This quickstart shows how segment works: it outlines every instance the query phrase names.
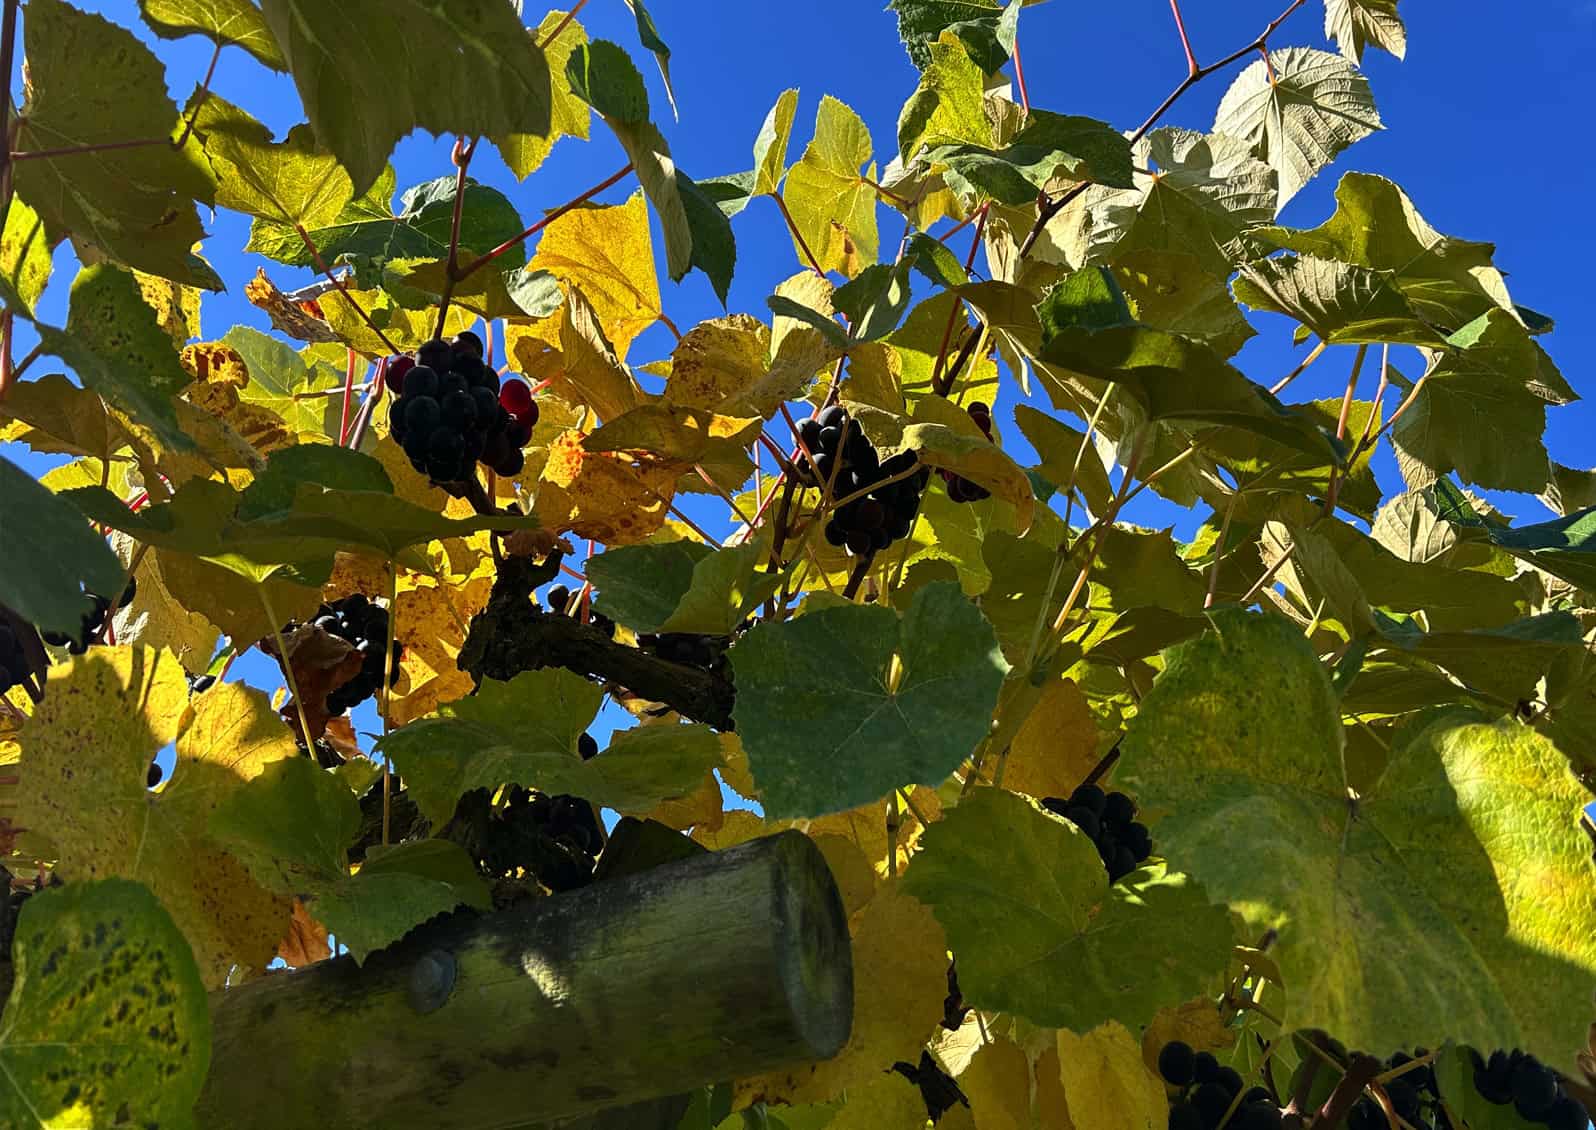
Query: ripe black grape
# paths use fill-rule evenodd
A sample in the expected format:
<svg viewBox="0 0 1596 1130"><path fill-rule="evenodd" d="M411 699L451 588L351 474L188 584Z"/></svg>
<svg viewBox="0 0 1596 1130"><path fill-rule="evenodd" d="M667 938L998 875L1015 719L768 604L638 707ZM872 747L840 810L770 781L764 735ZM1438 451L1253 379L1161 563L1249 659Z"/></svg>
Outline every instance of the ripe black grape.
<svg viewBox="0 0 1596 1130"><path fill-rule="evenodd" d="M724 668L726 652L732 641L732 637L686 633L641 634L637 639L638 647L645 652L666 661L714 671Z"/></svg>
<svg viewBox="0 0 1596 1130"><path fill-rule="evenodd" d="M463 354L469 355L480 362L484 356L484 344L479 336L474 332L467 330L458 332L452 340L452 350L456 355Z"/></svg>
<svg viewBox="0 0 1596 1130"><path fill-rule="evenodd" d="M1206 1130L1201 1114L1195 1106L1188 1102L1182 1101L1171 1107L1167 1130Z"/></svg>
<svg viewBox="0 0 1596 1130"><path fill-rule="evenodd" d="M1216 1080L1219 1072L1219 1065L1217 1060L1210 1052L1200 1052L1195 1055L1193 1062L1193 1082L1200 1084L1209 1083Z"/></svg>
<svg viewBox="0 0 1596 1130"><path fill-rule="evenodd" d="M1228 1125L1235 1130L1277 1130L1282 1125L1283 1117L1280 1109L1267 1100L1262 1102L1245 1103L1238 1108Z"/></svg>
<svg viewBox="0 0 1596 1130"><path fill-rule="evenodd" d="M1226 1065L1219 1068L1215 1081L1225 1088L1233 1097L1241 1092L1243 1085L1242 1076L1232 1067Z"/></svg>
<svg viewBox="0 0 1596 1130"><path fill-rule="evenodd" d="M311 622L317 627L353 645L362 657L362 667L356 675L330 692L326 702L327 711L334 716L343 714L377 693L381 687L386 671L385 657L388 637L388 610L357 593L332 603L322 605ZM396 684L400 676L399 665L404 646L396 640L393 647L393 671L390 685ZM199 675L189 686L194 693L207 688L199 686L200 681L212 677Z"/></svg>
<svg viewBox="0 0 1596 1130"><path fill-rule="evenodd" d="M493 811L477 849L478 861L489 874L498 877L525 872L551 891L564 892L590 884L597 856L606 839L591 803L570 795L551 796L515 786L506 790L503 806Z"/></svg>
<svg viewBox="0 0 1596 1130"><path fill-rule="evenodd" d="M1403 1078L1398 1078L1385 1083L1385 1090L1394 1110L1403 1118L1411 1122L1417 1117L1420 1107L1420 1097L1417 1089Z"/></svg>
<svg viewBox="0 0 1596 1130"><path fill-rule="evenodd" d="M1160 1051L1158 1059L1158 1069L1163 1078L1169 1083L1179 1088L1192 1084L1195 1065L1195 1053L1189 1045L1181 1041L1172 1041Z"/></svg>
<svg viewBox="0 0 1596 1130"><path fill-rule="evenodd" d="M857 557L881 551L911 532L930 469L919 466L915 453L904 451L883 462L870 441L840 406L834 405L799 426L799 436L808 456L799 458L794 474L804 485L828 490L834 502L864 490L869 492L836 509L825 527L824 534L829 545L846 548ZM900 474L907 477L887 482Z"/></svg>
<svg viewBox="0 0 1596 1130"><path fill-rule="evenodd" d="M459 484L474 478L479 461L504 477L514 477L524 469L525 457L521 450L529 440L538 412L525 383L511 382L523 392L510 394L520 411L514 415L501 405L501 379L482 359L482 342L468 330L456 336L452 345L437 339L419 347L414 363L402 357L389 362L390 384L397 396L389 412L390 429L418 472L459 494Z"/></svg>
<svg viewBox="0 0 1596 1130"><path fill-rule="evenodd" d="M1207 1082L1199 1085L1191 1095L1191 1100L1201 1115L1206 1126L1217 1127L1230 1107L1235 1095L1217 1082Z"/></svg>
<svg viewBox="0 0 1596 1130"><path fill-rule="evenodd" d="M599 753L598 742L588 733L584 732L578 739L577 749L580 756L583 760L589 760Z"/></svg>
<svg viewBox="0 0 1596 1130"><path fill-rule="evenodd" d="M1475 1055L1474 1081L1477 1091L1488 1101L1497 1105L1505 1105L1513 1100L1513 1095L1511 1083L1512 1065L1505 1050L1497 1049L1491 1053L1488 1061L1482 1061Z"/></svg>
<svg viewBox="0 0 1596 1130"><path fill-rule="evenodd" d="M945 469L939 469L938 474L946 485L949 500L958 503L971 503L990 497L990 491L973 482ZM989 407L981 402L972 402L966 409L967 413L985 435L989 442L993 440L992 419Z"/></svg>
<svg viewBox="0 0 1596 1130"><path fill-rule="evenodd" d="M1071 821L1094 842L1111 882L1116 882L1137 869L1152 853L1151 835L1145 826L1134 821L1135 804L1126 794L1118 792L1106 794L1095 784L1084 784L1075 790L1067 801L1056 797L1045 798L1042 803L1048 810Z"/></svg>
<svg viewBox="0 0 1596 1130"><path fill-rule="evenodd" d="M1539 1120L1552 1106L1559 1096L1559 1086L1555 1076L1533 1056L1525 1056L1512 1070L1510 1082L1515 1108L1521 1116L1530 1121Z"/></svg>
<svg viewBox="0 0 1596 1130"><path fill-rule="evenodd" d="M187 676L188 687L191 695L204 693L216 684L216 676L208 673L203 673L197 676Z"/></svg>
<svg viewBox="0 0 1596 1130"><path fill-rule="evenodd" d="M164 773L160 765L156 762L152 761L147 770L147 788L152 789L158 786L163 779Z"/></svg>
<svg viewBox="0 0 1596 1130"><path fill-rule="evenodd" d="M1577 1100L1564 1094L1556 1100L1541 1119L1550 1130L1587 1130L1589 1119L1587 1113Z"/></svg>

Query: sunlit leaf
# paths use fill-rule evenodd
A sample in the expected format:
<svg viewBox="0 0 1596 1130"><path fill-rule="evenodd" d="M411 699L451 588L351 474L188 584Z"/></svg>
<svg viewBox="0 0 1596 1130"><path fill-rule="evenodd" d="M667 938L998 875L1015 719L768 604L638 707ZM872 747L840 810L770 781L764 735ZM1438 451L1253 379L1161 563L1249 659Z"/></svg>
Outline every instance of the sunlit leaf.
<svg viewBox="0 0 1596 1130"><path fill-rule="evenodd" d="M248 0L140 0L140 10L145 20L156 33L164 38L179 38L192 34L204 34L220 46L235 45L248 52L264 65L278 71L287 70L287 65L257 6Z"/></svg>

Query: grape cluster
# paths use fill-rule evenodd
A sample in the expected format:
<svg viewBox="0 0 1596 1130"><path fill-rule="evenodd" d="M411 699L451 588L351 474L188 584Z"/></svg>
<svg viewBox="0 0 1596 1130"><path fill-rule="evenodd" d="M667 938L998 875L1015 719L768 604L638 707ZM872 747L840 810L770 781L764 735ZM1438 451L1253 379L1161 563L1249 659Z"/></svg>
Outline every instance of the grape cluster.
<svg viewBox="0 0 1596 1130"><path fill-rule="evenodd" d="M1158 1072L1169 1085L1180 1091L1171 1108L1168 1123L1169 1130L1216 1130L1234 1104L1236 1108L1225 1126L1231 1130L1276 1130L1282 1125L1283 1113L1267 1089L1255 1086L1243 1092L1243 1078L1234 1068L1220 1065L1210 1052L1194 1052L1191 1046L1181 1041L1172 1041L1161 1049L1158 1058Z"/></svg>
<svg viewBox="0 0 1596 1130"><path fill-rule="evenodd" d="M965 1003L958 983L955 960L950 961L947 973L947 981L948 993L944 1000L944 1013L941 1023L944 1028L950 1031L958 1031L962 1026L966 1017L971 1010Z"/></svg>
<svg viewBox="0 0 1596 1130"><path fill-rule="evenodd" d="M333 690L328 696L327 709L330 715L341 715L377 693L385 675L389 619L388 610L372 603L364 595L356 593L335 602L321 605L312 624L351 644L364 658L358 674ZM400 673L398 666L404 647L396 640L393 646L393 671L390 685L397 683Z"/></svg>
<svg viewBox="0 0 1596 1130"><path fill-rule="evenodd" d="M708 670L717 670L724 667L726 653L733 637L690 633L639 634L637 641L640 649L662 660Z"/></svg>
<svg viewBox="0 0 1596 1130"><path fill-rule="evenodd" d="M915 468L918 456L908 450L881 461L873 445L841 406L834 405L800 425L799 434L813 461L799 467L798 476L804 484L821 487L832 483L832 498L842 499L866 489L870 492L838 508L823 530L830 545L847 548L855 557L877 552L909 534L919 510L921 496L931 473L923 466L914 474L891 483L885 481Z"/></svg>
<svg viewBox="0 0 1596 1130"><path fill-rule="evenodd" d="M567 615L572 609L573 594L570 589L562 584L555 584L548 589L544 599L549 612L558 615ZM616 625L612 619L592 609L590 604L587 624L605 635L613 637Z"/></svg>
<svg viewBox="0 0 1596 1130"><path fill-rule="evenodd" d="M1497 1049L1485 1060L1474 1052L1473 1084L1484 1098L1496 1105L1512 1104L1520 1117L1529 1122L1544 1125L1553 1130L1584 1130L1588 1125L1587 1115L1581 1104L1565 1092L1557 1075L1535 1057L1519 1049L1508 1051Z"/></svg>
<svg viewBox="0 0 1596 1130"><path fill-rule="evenodd" d="M918 1087L925 1104L928 1118L934 1123L938 1122L944 1113L957 1104L963 1104L967 1109L971 1105L954 1078L943 1071L928 1051L922 1050L918 1065L912 1065L904 1061L897 1061L891 1069Z"/></svg>
<svg viewBox="0 0 1596 1130"><path fill-rule="evenodd" d="M1135 820L1136 806L1129 796L1121 792L1106 793L1098 785L1087 783L1078 787L1067 800L1054 797L1045 798L1042 803L1048 810L1072 822L1093 841L1113 883L1133 871L1152 854L1152 841L1147 827Z"/></svg>
<svg viewBox="0 0 1596 1130"><path fill-rule="evenodd" d="M414 358L400 357L390 361L384 379L395 395L389 418L391 434L402 445L414 468L438 485L463 482L474 477L478 460L506 478L520 473L524 465L524 449L538 416L527 386L517 380L502 388L498 374L484 362L482 342L475 334L465 330L450 343L435 339L420 346Z"/></svg>
<svg viewBox="0 0 1596 1130"><path fill-rule="evenodd" d="M504 803L495 811L479 855L483 865L493 876L515 875L518 870L527 873L552 892L565 892L591 884L596 858L605 843L604 832L591 803L572 795L551 796L514 785L505 791ZM589 747L597 754L596 742L584 734L587 743L578 743L585 759Z"/></svg>
<svg viewBox="0 0 1596 1130"><path fill-rule="evenodd" d="M973 503L990 497L990 492L977 484L945 469L939 469L938 474L944 481L949 499L956 503ZM993 441L991 410L985 403L977 401L970 404L966 410L970 417L981 429L989 441Z"/></svg>
<svg viewBox="0 0 1596 1130"><path fill-rule="evenodd" d="M10 609L0 606L0 696L4 696L13 686L22 686L33 698L36 691L42 691L47 669L48 659L36 629Z"/></svg>
<svg viewBox="0 0 1596 1130"><path fill-rule="evenodd" d="M52 631L41 633L43 641L55 647L65 647L72 655L82 655L104 629L112 605L108 598L91 593L86 594L90 603L88 610L83 613L77 635ZM118 608L126 608L135 597L137 589L136 578L130 577L121 598L117 603Z"/></svg>

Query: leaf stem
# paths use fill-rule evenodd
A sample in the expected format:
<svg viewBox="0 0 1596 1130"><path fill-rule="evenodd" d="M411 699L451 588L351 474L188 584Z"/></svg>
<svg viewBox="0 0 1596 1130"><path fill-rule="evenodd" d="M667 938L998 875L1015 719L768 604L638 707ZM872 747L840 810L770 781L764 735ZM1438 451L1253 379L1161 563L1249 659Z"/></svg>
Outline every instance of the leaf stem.
<svg viewBox="0 0 1596 1130"><path fill-rule="evenodd" d="M589 0L576 0L571 9L548 35L538 45L540 50L546 50L559 36L586 4Z"/></svg>
<svg viewBox="0 0 1596 1130"><path fill-rule="evenodd" d="M193 106L186 118L183 132L173 143L173 149L181 149L191 135L199 113L209 96L211 85L223 47L222 41L218 40Z"/></svg>
<svg viewBox="0 0 1596 1130"><path fill-rule="evenodd" d="M821 267L816 257L799 229L786 204L780 189L770 194L777 205L789 230L814 272L821 277L825 277L825 272Z"/></svg>
<svg viewBox="0 0 1596 1130"><path fill-rule="evenodd" d="M1225 555L1225 550L1236 507L1242 493L1238 483L1237 489L1233 491L1225 512L1218 538L1214 547L1214 558L1210 567L1207 588L1203 605L1204 609L1211 608L1216 596L1220 567Z"/></svg>
<svg viewBox="0 0 1596 1130"><path fill-rule="evenodd" d="M273 609L264 580L256 583L255 589L269 620L287 685L295 705L301 729L300 735L308 755L313 754L314 741L311 736L303 699L298 690L293 670L292 660L284 642L279 621Z"/></svg>
<svg viewBox="0 0 1596 1130"><path fill-rule="evenodd" d="M4 401L16 379L16 373L12 361L14 314L10 309L0 312L0 402Z"/></svg>
<svg viewBox="0 0 1596 1130"><path fill-rule="evenodd" d="M12 162L47 159L69 156L84 155L100 152L115 151L170 144L170 138L143 138L136 139L66 146L48 149L19 152L10 152L9 157Z"/></svg>
<svg viewBox="0 0 1596 1130"><path fill-rule="evenodd" d="M633 166L630 162L617 172L573 199L555 209L521 233L480 256L458 271L458 281L462 281L487 264L539 232L561 216L585 203L593 197L611 187L633 171Z"/></svg>
<svg viewBox="0 0 1596 1130"><path fill-rule="evenodd" d="M1270 394L1277 396L1319 358L1328 349L1328 342L1321 340L1300 364L1288 374L1269 389Z"/></svg>
<svg viewBox="0 0 1596 1130"><path fill-rule="evenodd" d="M878 194L887 198L901 206L909 206L914 202L897 194L886 188L878 182L868 177L861 175L859 178L860 182L874 189Z"/></svg>
<svg viewBox="0 0 1596 1130"><path fill-rule="evenodd" d="M433 338L442 339L448 311L457 279L459 267L458 260L460 235L468 168L478 141L474 139L457 139L451 156L457 169L454 197L452 205L451 224L443 292L440 298L438 315Z"/></svg>
<svg viewBox="0 0 1596 1130"><path fill-rule="evenodd" d="M1187 62L1189 75L1197 75L1201 69L1197 62L1193 51L1180 7L1179 0L1169 0Z"/></svg>
<svg viewBox="0 0 1596 1130"><path fill-rule="evenodd" d="M400 350L375 323L370 316L353 297L344 280L334 276L325 263L309 234L303 226L295 224L295 228L318 270L331 282L351 308L393 354L399 354Z"/></svg>
<svg viewBox="0 0 1596 1130"><path fill-rule="evenodd" d="M1016 88L1020 98L1022 110L1028 117L1031 108L1021 55L1017 27L1016 36L1011 56L1014 66Z"/></svg>
<svg viewBox="0 0 1596 1130"><path fill-rule="evenodd" d="M389 560L389 590L388 629L384 668L382 723L385 737L389 732L391 727L393 669L396 633L397 607L397 563ZM390 785L391 761L384 755L383 762L383 800L382 843L386 846L390 842L391 808ZM451 612L454 607L446 600Z"/></svg>
<svg viewBox="0 0 1596 1130"><path fill-rule="evenodd" d="M338 437L338 445L343 445L348 439L349 414L357 369L357 352L352 348L346 348L346 379L342 392L342 406Z"/></svg>
<svg viewBox="0 0 1596 1130"><path fill-rule="evenodd" d="M0 25L0 72L4 77L4 89L0 91L0 229L7 218L12 197L13 163L12 154L11 83L15 62L16 27L20 0L4 0L3 21Z"/></svg>
<svg viewBox="0 0 1596 1130"><path fill-rule="evenodd" d="M1146 446L1148 433L1144 431L1138 438L1128 461L1118 491L1098 524L1104 528L1088 548L1076 580L1053 624L1052 633L1062 640L1075 604L1087 587L1089 575L1098 553L1107 539L1107 533L1129 496L1128 489L1135 475Z"/></svg>
<svg viewBox="0 0 1596 1130"><path fill-rule="evenodd" d="M1368 344L1363 344L1358 347L1344 395L1337 424L1336 439L1344 442L1351 407L1368 351ZM1330 479L1323 513L1328 517L1334 513L1342 479L1340 466L1332 466Z"/></svg>

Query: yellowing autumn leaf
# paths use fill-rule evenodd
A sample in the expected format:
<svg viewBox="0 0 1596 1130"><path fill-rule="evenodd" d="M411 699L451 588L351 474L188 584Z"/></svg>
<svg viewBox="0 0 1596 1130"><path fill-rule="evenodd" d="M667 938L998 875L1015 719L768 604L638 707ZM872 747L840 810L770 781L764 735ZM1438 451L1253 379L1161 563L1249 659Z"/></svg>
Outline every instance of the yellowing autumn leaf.
<svg viewBox="0 0 1596 1130"><path fill-rule="evenodd" d="M1141 1046L1143 1060L1149 1070L1156 1071L1158 1054L1166 1044L1178 1040L1186 1043L1197 1051L1221 1052L1235 1044L1235 1031L1226 1026L1224 1019L1213 1001L1206 998L1198 998L1160 1009L1142 1033Z"/></svg>
<svg viewBox="0 0 1596 1130"><path fill-rule="evenodd" d="M399 726L470 694L475 684L470 675L459 668L457 662L464 639L463 627L485 607L492 585L491 579L483 577L459 584L439 585L427 579L417 579L413 587L400 589L394 621L395 638L405 646L400 666L402 675L393 696L391 721Z"/></svg>
<svg viewBox="0 0 1596 1130"><path fill-rule="evenodd" d="M1071 1121L1077 1126L1094 1130L1165 1130L1169 1107L1163 1082L1144 1064L1139 1043L1122 1025L1111 1021L1083 1035L1060 1029L1057 1036L1060 1075Z"/></svg>
<svg viewBox="0 0 1596 1130"><path fill-rule="evenodd" d="M122 877L140 880L154 891L191 944L206 986L223 986L233 966L257 970L271 960L286 930L291 905L257 885L237 860L217 846L208 833L208 817L218 805L271 762L296 755L294 742L262 694L235 683L222 683L195 699L192 713L184 670L169 653L142 647L97 648L71 661L51 679L50 692L21 734L22 783L17 794L17 820L25 826L47 828L61 855L56 868L65 880ZM146 789L146 770L155 753L176 737L176 764L168 784L155 794Z"/></svg>
<svg viewBox="0 0 1596 1130"><path fill-rule="evenodd" d="M1002 783L1005 788L1039 798L1066 797L1086 778L1098 761L1098 730L1083 693L1072 680L1056 679L1047 685L1016 735L1009 750Z"/></svg>
<svg viewBox="0 0 1596 1130"><path fill-rule="evenodd" d="M754 443L763 426L762 419L725 416L700 408L655 402L642 404L607 422L587 437L583 444L588 451L651 454L659 458L690 464L715 463L733 459Z"/></svg>
<svg viewBox="0 0 1596 1130"><path fill-rule="evenodd" d="M588 452L584 446L586 433L573 429L560 436L550 447L548 460L539 483L533 513L547 530L554 534L569 532L613 546L636 544L658 530L665 520L680 466L637 461L608 453Z"/></svg>
<svg viewBox="0 0 1596 1130"><path fill-rule="evenodd" d="M1018 1045L1006 1039L998 1039L979 1048L957 1082L970 1101L970 1107L976 1130L1030 1130L1031 1087L1032 1073L1028 1057Z"/></svg>
<svg viewBox="0 0 1596 1130"><path fill-rule="evenodd" d="M133 601L118 609L114 622L115 638L120 644L141 644L147 647L170 650L187 669L198 672L204 669L215 650L220 630L202 614L185 607L167 588L163 573L165 556L153 548L144 553L134 574L137 588ZM115 532L111 543L121 559L128 560L134 551L135 542L125 535Z"/></svg>
<svg viewBox="0 0 1596 1130"><path fill-rule="evenodd" d="M941 1018L947 967L946 941L939 925L924 905L903 894L896 883L883 884L872 901L851 922L854 968L854 1023L847 1046L830 1060L800 1065L737 1082L735 1106L756 1101L802 1103L825 1101L851 1088L867 1085L896 1060L917 1061L925 1039Z"/></svg>

